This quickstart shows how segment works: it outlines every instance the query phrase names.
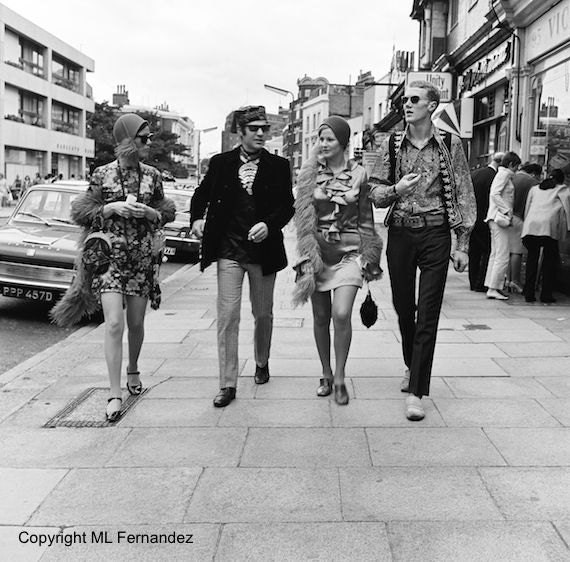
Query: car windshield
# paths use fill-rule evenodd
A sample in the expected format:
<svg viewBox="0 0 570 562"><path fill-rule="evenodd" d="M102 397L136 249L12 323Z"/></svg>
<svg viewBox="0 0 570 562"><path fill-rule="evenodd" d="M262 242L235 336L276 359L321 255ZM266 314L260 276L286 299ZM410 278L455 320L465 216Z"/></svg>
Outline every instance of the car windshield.
<svg viewBox="0 0 570 562"><path fill-rule="evenodd" d="M34 222L41 222L47 225L51 225L55 223L62 224L73 224L70 216L71 202L81 193L66 191L34 190L27 192L12 220L22 220Z"/></svg>

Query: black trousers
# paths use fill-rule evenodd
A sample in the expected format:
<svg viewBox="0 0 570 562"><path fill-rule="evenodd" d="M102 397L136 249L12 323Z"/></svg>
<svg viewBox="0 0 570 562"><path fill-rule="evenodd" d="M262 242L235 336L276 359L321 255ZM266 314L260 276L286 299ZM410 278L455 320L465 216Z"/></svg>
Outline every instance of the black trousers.
<svg viewBox="0 0 570 562"><path fill-rule="evenodd" d="M541 298L552 298L553 291L558 267L560 260L558 241L547 236L536 236L528 235L523 238L523 243L528 251L526 266L526 273L524 291L524 295L530 297L534 297L538 273L538 265L540 252L540 248L543 247L542 278Z"/></svg>
<svg viewBox="0 0 570 562"><path fill-rule="evenodd" d="M484 283L490 254L491 244L490 232L487 223L477 223L470 236L469 251L469 262L468 271L470 286L470 290L481 290L485 287Z"/></svg>
<svg viewBox="0 0 570 562"><path fill-rule="evenodd" d="M387 256L394 308L397 314L401 336L404 361L410 372L410 392L421 397L429 394L430 382L438 325L448 270L451 247L451 236L448 225L415 229L401 227L390 227L388 233ZM420 272L418 296L416 301L416 276L418 268Z"/></svg>

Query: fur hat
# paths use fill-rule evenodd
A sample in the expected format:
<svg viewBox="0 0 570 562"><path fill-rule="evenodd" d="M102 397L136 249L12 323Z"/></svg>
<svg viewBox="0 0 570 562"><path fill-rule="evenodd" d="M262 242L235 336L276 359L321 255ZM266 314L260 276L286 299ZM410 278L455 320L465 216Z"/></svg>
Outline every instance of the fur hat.
<svg viewBox="0 0 570 562"><path fill-rule="evenodd" d="M332 130L334 135L339 142L343 148L346 148L349 142L351 132L350 127L346 120L339 116L333 115L323 121L319 128L319 133L323 127L327 127Z"/></svg>
<svg viewBox="0 0 570 562"><path fill-rule="evenodd" d="M268 124L265 108L264 106L246 106L234 111L231 128L231 133L237 133L239 128L240 129L247 124L254 121L264 121Z"/></svg>
<svg viewBox="0 0 570 562"><path fill-rule="evenodd" d="M117 157L128 157L134 155L137 151L134 140L137 134L145 127L149 126L149 123L137 114L129 113L120 116L115 123L113 127L113 136L116 143L115 153Z"/></svg>

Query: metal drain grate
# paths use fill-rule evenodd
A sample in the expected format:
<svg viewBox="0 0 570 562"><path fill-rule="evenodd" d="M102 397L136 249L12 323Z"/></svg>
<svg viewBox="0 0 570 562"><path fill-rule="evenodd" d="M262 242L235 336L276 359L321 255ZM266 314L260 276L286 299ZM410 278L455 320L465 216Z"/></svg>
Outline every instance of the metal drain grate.
<svg viewBox="0 0 570 562"><path fill-rule="evenodd" d="M85 390L75 398L53 417L43 425L44 428L67 427L73 427L77 428L86 427L92 428L107 427L115 425L121 421L125 415L138 401L146 392L149 389L144 389L140 395L134 396L127 393L127 398L123 400L120 418L115 422L110 422L105 419L105 406L107 402L109 389L105 388L99 388L93 387Z"/></svg>

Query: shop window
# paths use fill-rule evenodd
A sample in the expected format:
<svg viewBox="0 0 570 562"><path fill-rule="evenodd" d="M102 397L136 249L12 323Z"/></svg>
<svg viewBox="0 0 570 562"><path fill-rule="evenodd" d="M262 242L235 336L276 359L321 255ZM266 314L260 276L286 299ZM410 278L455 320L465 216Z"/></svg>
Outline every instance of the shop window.
<svg viewBox="0 0 570 562"><path fill-rule="evenodd" d="M450 28L456 25L458 22L459 0L450 0L449 14L450 20Z"/></svg>

